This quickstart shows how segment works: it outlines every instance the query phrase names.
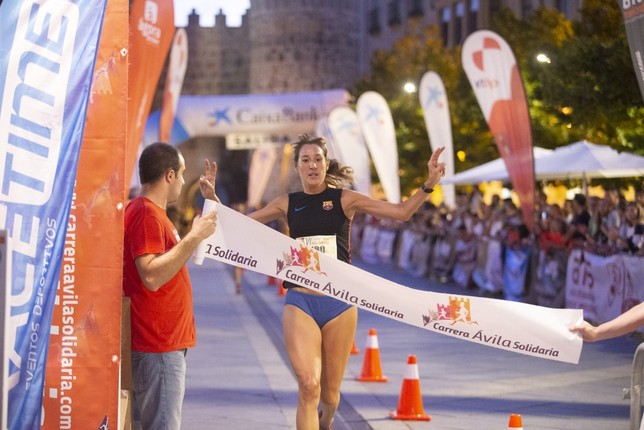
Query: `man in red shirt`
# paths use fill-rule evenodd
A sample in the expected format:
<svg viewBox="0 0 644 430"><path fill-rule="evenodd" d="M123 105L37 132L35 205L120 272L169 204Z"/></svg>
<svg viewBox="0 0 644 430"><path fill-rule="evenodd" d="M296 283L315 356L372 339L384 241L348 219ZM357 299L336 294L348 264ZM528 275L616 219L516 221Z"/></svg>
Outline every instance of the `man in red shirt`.
<svg viewBox="0 0 644 430"><path fill-rule="evenodd" d="M125 210L124 231L124 255L123 294L131 298L131 321L133 388L134 401L144 430L180 430L181 412L185 389L186 355L187 348L195 346L196 336L193 312L192 289L186 263L200 242L215 232L217 214L213 212L194 219L190 231L182 240L166 213L167 205L178 200L184 181L185 162L178 150L173 146L163 143L154 143L143 150L139 160L139 171L142 188L142 195L130 201Z"/></svg>

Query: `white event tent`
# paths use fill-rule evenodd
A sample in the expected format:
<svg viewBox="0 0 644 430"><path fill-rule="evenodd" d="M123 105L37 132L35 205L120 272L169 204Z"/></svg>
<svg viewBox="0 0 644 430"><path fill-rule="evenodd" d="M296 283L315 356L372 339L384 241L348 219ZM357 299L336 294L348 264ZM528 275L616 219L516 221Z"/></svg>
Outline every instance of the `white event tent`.
<svg viewBox="0 0 644 430"><path fill-rule="evenodd" d="M466 185L499 180L503 181L508 179L508 172L503 159L499 158L494 160L456 174L453 176L441 179L441 183L448 183L458 185ZM533 147L533 153L535 160L553 151L551 150L539 147Z"/></svg>
<svg viewBox="0 0 644 430"><path fill-rule="evenodd" d="M535 147L534 151L535 165L535 177L540 180L581 178L585 183L587 179L598 178L636 177L644 175L644 157L635 154L624 152L619 152L609 146L594 144L584 140L551 150ZM508 181L508 173L502 158L459 173L450 178L445 178L442 182L460 185L472 184L497 180Z"/></svg>

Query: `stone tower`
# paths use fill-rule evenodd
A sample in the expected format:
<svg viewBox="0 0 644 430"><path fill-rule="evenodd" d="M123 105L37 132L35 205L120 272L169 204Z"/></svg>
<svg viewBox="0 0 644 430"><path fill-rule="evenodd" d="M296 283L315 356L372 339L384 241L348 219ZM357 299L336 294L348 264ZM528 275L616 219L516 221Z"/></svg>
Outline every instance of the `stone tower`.
<svg viewBox="0 0 644 430"><path fill-rule="evenodd" d="M250 64L249 69L249 93L272 93L306 91L349 87L359 78L362 48L362 25L359 2L342 0L251 0L249 19Z"/></svg>
<svg viewBox="0 0 644 430"><path fill-rule="evenodd" d="M185 95L242 94L248 93L249 47L247 17L243 17L241 27L228 27L226 21L226 16L220 11L215 17L215 27L201 27L199 22L200 16L194 11L188 18L188 25L186 29L188 35L189 47L188 64L182 92Z"/></svg>

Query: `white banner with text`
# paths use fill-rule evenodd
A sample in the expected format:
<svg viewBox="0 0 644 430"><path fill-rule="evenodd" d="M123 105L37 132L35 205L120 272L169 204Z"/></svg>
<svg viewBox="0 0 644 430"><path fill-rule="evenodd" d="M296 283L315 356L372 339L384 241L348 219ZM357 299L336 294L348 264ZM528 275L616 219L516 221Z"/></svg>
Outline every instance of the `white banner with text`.
<svg viewBox="0 0 644 430"><path fill-rule="evenodd" d="M194 256L195 264L201 264L206 257L297 284L391 319L457 338L509 351L546 359L577 364L583 343L578 336L569 332L568 327L580 321L583 316L582 310L546 308L528 304L478 297L453 295L417 290L379 277L326 255L322 251L306 247L299 242L220 204L207 200L203 209L204 214L215 210L218 214L216 232L201 243Z"/></svg>

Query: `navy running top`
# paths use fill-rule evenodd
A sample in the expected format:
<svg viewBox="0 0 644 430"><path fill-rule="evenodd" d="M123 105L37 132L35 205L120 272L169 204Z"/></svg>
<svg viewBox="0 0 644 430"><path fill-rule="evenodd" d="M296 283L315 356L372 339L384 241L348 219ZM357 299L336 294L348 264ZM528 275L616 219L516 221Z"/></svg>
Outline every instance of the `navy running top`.
<svg viewBox="0 0 644 430"><path fill-rule="evenodd" d="M287 216L290 237L294 238L323 235L336 235L337 259L350 263L350 228L351 222L343 212L341 201L342 189L332 188L326 188L323 192L313 195L302 192L289 193L289 200ZM285 281L284 287L296 286Z"/></svg>

